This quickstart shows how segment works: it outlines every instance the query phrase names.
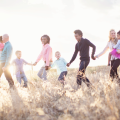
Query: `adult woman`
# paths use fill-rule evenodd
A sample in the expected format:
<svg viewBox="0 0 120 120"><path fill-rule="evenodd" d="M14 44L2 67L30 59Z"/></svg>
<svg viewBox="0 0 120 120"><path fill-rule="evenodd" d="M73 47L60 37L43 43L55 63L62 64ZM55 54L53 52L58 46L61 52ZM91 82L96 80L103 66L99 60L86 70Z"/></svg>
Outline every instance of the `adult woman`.
<svg viewBox="0 0 120 120"><path fill-rule="evenodd" d="M110 49L111 52L113 50L113 46L115 46L116 45L118 40L117 41L116 34L116 33L114 29L111 29L109 33L109 40L105 48L104 49L100 54L96 55L96 59L97 58L103 55L104 54ZM115 78L120 78L118 77L117 68L119 67L120 63L120 59L117 58L113 56L111 58L111 65L110 76L112 79L113 80Z"/></svg>

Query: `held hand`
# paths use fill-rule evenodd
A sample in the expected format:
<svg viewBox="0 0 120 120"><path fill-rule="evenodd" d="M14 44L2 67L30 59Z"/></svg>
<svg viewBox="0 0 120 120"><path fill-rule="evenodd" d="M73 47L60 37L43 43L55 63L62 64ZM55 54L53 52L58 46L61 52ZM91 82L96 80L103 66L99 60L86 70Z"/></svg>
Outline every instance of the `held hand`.
<svg viewBox="0 0 120 120"><path fill-rule="evenodd" d="M90 57L94 60L96 60L96 57L92 56Z"/></svg>
<svg viewBox="0 0 120 120"><path fill-rule="evenodd" d="M32 65L35 66L37 65L37 62L36 62Z"/></svg>
<svg viewBox="0 0 120 120"><path fill-rule="evenodd" d="M67 63L67 67L71 66L70 65L70 63Z"/></svg>
<svg viewBox="0 0 120 120"><path fill-rule="evenodd" d="M48 70L49 68L49 66L45 66L45 70Z"/></svg>
<svg viewBox="0 0 120 120"><path fill-rule="evenodd" d="M6 67L4 67L2 68L3 72L6 70Z"/></svg>

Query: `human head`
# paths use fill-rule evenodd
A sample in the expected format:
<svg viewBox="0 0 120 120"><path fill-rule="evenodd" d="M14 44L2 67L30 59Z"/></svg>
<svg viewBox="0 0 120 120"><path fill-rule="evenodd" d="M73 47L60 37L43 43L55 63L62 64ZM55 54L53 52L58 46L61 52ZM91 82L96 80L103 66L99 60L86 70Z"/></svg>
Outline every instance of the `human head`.
<svg viewBox="0 0 120 120"><path fill-rule="evenodd" d="M116 33L114 29L111 29L109 32L109 41L113 40L111 39L116 39Z"/></svg>
<svg viewBox="0 0 120 120"><path fill-rule="evenodd" d="M61 56L61 55L59 51L57 51L55 52L55 56L58 60Z"/></svg>
<svg viewBox="0 0 120 120"><path fill-rule="evenodd" d="M16 51L15 53L18 59L19 58L20 59L22 55L21 52L22 51Z"/></svg>
<svg viewBox="0 0 120 120"><path fill-rule="evenodd" d="M42 44L46 45L44 44L50 44L50 37L47 35L43 35L41 38L41 39Z"/></svg>
<svg viewBox="0 0 120 120"><path fill-rule="evenodd" d="M2 37L3 44L4 43L5 43L9 41L9 35L8 34L4 34Z"/></svg>
<svg viewBox="0 0 120 120"><path fill-rule="evenodd" d="M117 39L120 40L120 29L117 33Z"/></svg>
<svg viewBox="0 0 120 120"><path fill-rule="evenodd" d="M2 40L2 36L0 36L0 43L4 42Z"/></svg>
<svg viewBox="0 0 120 120"><path fill-rule="evenodd" d="M80 30L75 30L74 32L76 40L78 41L81 40L81 39L83 35L82 31Z"/></svg>

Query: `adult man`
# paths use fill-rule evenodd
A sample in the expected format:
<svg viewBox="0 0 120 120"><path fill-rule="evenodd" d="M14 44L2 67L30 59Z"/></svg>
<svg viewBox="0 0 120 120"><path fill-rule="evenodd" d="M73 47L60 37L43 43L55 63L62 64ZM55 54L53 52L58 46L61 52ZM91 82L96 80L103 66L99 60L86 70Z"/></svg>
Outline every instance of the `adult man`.
<svg viewBox="0 0 120 120"><path fill-rule="evenodd" d="M12 52L12 46L10 42L9 43L9 38L8 34L4 34L2 37L3 43L5 43L5 45L1 55L0 62L0 78L3 72L4 72L6 78L8 82L10 87L13 87L14 83L14 82L10 73L9 68L9 63L11 58Z"/></svg>
<svg viewBox="0 0 120 120"><path fill-rule="evenodd" d="M89 40L82 38L83 34L81 30L75 30L74 32L76 40L78 41L75 47L75 51L72 58L68 64L67 63L68 68L70 65L75 59L79 51L80 53L80 61L81 59L80 63L79 72L77 76L77 84L80 85L81 85L82 81L85 82L88 87L90 86L90 82L86 76L85 78L85 71L90 61L89 52L89 47L92 47L93 48L91 57L94 61L95 60L94 56L96 47L94 47L96 46L89 41Z"/></svg>

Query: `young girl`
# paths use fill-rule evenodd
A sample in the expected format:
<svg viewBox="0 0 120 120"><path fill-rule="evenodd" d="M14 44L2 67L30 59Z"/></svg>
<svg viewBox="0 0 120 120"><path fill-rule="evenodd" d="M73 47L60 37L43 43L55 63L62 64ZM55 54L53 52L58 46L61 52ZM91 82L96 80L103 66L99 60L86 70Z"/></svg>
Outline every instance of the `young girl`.
<svg viewBox="0 0 120 120"><path fill-rule="evenodd" d="M2 41L2 36L0 36L0 58L4 47L4 45Z"/></svg>
<svg viewBox="0 0 120 120"><path fill-rule="evenodd" d="M109 53L108 62L108 66L110 66L110 62L112 54L114 57L115 57L120 59L120 53L118 53L118 50L120 50L120 31L117 32L117 37L118 41L116 45L113 47L113 51Z"/></svg>
<svg viewBox="0 0 120 120"><path fill-rule="evenodd" d="M22 78L24 82L24 86L22 87L27 87L27 78L23 69L23 66L24 64L31 65L33 64L27 62L23 59L21 59L22 53L21 55L21 51L16 51L16 53L15 53L17 58L13 60L12 65L15 65L15 72L18 83L21 85L21 80Z"/></svg>
<svg viewBox="0 0 120 120"><path fill-rule="evenodd" d="M48 35L44 35L41 37L41 41L43 45L43 46L42 50L36 61L33 65L35 66L42 58L44 62L44 65L43 65L38 73L38 76L43 80L47 80L47 70L48 70L50 65L52 61L52 49L50 45L50 37Z"/></svg>

